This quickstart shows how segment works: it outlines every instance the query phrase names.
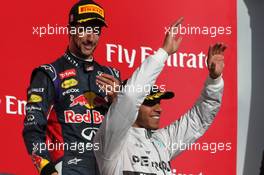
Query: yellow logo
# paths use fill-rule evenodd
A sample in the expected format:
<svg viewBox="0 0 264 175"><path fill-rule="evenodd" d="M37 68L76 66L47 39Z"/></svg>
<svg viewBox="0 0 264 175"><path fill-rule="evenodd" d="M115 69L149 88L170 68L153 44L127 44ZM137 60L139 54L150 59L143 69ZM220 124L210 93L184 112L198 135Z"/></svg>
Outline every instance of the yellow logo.
<svg viewBox="0 0 264 175"><path fill-rule="evenodd" d="M90 4L88 5L84 5L79 7L79 14L90 13L94 13L98 14L102 17L104 18L104 10L100 7L96 5Z"/></svg>
<svg viewBox="0 0 264 175"><path fill-rule="evenodd" d="M34 163L39 171L40 173L42 170L49 162L48 160L43 158L39 156L34 153L32 155L33 164Z"/></svg>
<svg viewBox="0 0 264 175"><path fill-rule="evenodd" d="M158 93L151 95L147 96L146 99L147 100L152 100L160 98L160 96L161 96L165 93L163 92L158 92Z"/></svg>
<svg viewBox="0 0 264 175"><path fill-rule="evenodd" d="M75 86L78 84L78 81L72 78L73 79L69 79L62 82L61 87L65 89Z"/></svg>
<svg viewBox="0 0 264 175"><path fill-rule="evenodd" d="M86 92L84 95L87 100L88 103L84 105L89 109L93 109L97 106L94 104L95 97L96 99L96 94L93 92Z"/></svg>
<svg viewBox="0 0 264 175"><path fill-rule="evenodd" d="M34 94L31 94L28 102L31 103L37 103L42 101L42 97L38 95Z"/></svg>

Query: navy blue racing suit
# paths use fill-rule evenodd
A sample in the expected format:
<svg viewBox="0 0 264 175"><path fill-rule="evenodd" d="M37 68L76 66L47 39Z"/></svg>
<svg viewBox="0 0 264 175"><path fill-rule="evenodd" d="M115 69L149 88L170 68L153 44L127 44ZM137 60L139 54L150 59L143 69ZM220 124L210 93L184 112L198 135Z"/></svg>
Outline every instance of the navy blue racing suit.
<svg viewBox="0 0 264 175"><path fill-rule="evenodd" d="M104 118L104 116L108 110L110 103L107 99L106 93L101 90L96 84L96 76L102 73L113 75L116 79L120 79L119 71L113 68L102 66L93 60L92 62L84 61L74 56L67 50L64 55L53 63L43 65L35 69L32 73L30 85L27 94L28 98L26 108L26 116L24 122L23 136L27 149L41 175L50 174L56 171L63 175L95 175L99 174L95 158L93 151L99 148L97 144L92 141L93 137L98 129Z"/></svg>

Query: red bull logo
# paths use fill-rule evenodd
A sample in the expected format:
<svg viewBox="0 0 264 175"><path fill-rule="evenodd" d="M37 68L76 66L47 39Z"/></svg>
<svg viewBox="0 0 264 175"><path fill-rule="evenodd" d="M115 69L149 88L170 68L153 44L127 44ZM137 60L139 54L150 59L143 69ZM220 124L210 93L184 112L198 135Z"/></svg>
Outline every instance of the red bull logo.
<svg viewBox="0 0 264 175"><path fill-rule="evenodd" d="M85 93L74 98L74 97L72 94L70 97L71 102L70 107L76 106L77 105L84 106L89 109L93 109L97 106L99 106L107 103L102 97L98 97L94 92L87 92Z"/></svg>
<svg viewBox="0 0 264 175"><path fill-rule="evenodd" d="M92 123L92 118L94 124L99 124L103 122L104 116L99 113L101 112L94 110L92 110L92 112L89 110L87 110L85 114L81 114L75 113L75 112L71 110L66 110L68 111L64 111L65 121L67 123L83 123L81 122L88 123Z"/></svg>
<svg viewBox="0 0 264 175"><path fill-rule="evenodd" d="M39 171L41 171L43 168L44 167L49 163L49 161L33 153L32 156L32 158L33 162Z"/></svg>
<svg viewBox="0 0 264 175"><path fill-rule="evenodd" d="M75 98L73 97L75 96L71 95L70 96L72 103L71 102L70 107L72 107L78 105L84 106L84 105L88 104L88 102L85 97L84 95L81 95Z"/></svg>

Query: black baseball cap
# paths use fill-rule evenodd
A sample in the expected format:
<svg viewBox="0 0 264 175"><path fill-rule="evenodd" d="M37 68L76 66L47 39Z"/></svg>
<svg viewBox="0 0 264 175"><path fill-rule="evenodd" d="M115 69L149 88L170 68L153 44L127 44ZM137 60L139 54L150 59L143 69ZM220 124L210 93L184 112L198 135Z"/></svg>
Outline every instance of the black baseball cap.
<svg viewBox="0 0 264 175"><path fill-rule="evenodd" d="M171 91L160 91L157 86L152 86L150 90L150 91L149 95L146 96L142 104L148 106L153 106L158 103L161 101L159 100L166 99L170 99L174 97L176 95ZM127 79L122 82L122 87L126 86L128 79Z"/></svg>
<svg viewBox="0 0 264 175"><path fill-rule="evenodd" d="M148 106L153 106L158 103L161 101L159 100L166 99L170 99L174 97L175 96L173 92L169 91L160 91L159 89L152 87L149 95L147 95L143 103L141 104Z"/></svg>
<svg viewBox="0 0 264 175"><path fill-rule="evenodd" d="M74 4L70 11L69 18L69 25L84 24L96 24L102 26L106 26L107 28L107 25L105 21L105 12L103 8L98 4L91 0L81 0Z"/></svg>

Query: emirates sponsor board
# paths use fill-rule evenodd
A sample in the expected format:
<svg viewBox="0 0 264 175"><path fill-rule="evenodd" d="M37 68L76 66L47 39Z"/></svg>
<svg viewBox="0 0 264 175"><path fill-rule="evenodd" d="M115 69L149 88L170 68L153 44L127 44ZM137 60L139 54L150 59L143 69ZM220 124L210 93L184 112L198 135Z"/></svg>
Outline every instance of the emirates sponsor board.
<svg viewBox="0 0 264 175"><path fill-rule="evenodd" d="M168 145L172 147L183 147L187 150L176 157L171 163L171 169L174 174L236 175L237 113L237 41L236 0L225 0L181 1L177 0L153 1L109 1L97 0L105 8L105 14L96 9L98 13L105 15L108 27L103 29L100 38L99 44L94 55L95 60L101 64L117 68L120 72L123 80L129 77L132 73L148 56L152 54L161 46L166 32L171 24L181 16L184 16L184 22L180 27L174 30L176 36L182 35L183 41L178 52L170 56L165 64L165 68L156 83L166 85L166 89L175 91L175 98L169 101L164 101L162 105L163 111L161 119L161 128L176 120L190 108L199 96L205 80L208 75L206 60L209 45L218 41L225 42L228 46L225 56L225 69L223 75L225 86L222 106L214 122L204 136L197 141L195 146L181 145ZM41 107L33 105L43 100L41 94L45 91L40 88L34 88L30 90L29 99L32 103L31 107L25 107L28 87L32 70L42 64L49 64L64 53L68 44L68 37L65 29L68 19L67 13L75 1L54 1L48 0L41 3L41 12L37 1L30 0L26 1L5 1L1 7L2 25L0 31L2 42L1 52L2 56L2 66L0 73L3 77L0 89L0 135L2 139L0 150L0 173L24 175L38 174L26 150L22 135L23 121L27 120L34 124L34 116L25 117L25 111L35 110L42 111ZM58 75L62 81L63 97L70 99L70 94L77 98L80 91L76 86L81 82L75 80L76 70L69 70ZM91 120L102 121L102 116L94 111L95 115L88 112L84 114L79 114L72 111L66 111L64 118L71 124L79 123L83 124ZM54 73L53 68L47 65L43 69ZM74 106L88 105L85 100ZM84 134L88 139L91 134L85 130ZM138 162L146 161L138 155ZM5 7L13 7L11 11ZM90 11L86 8L83 12ZM94 120L91 116L97 116ZM60 26L64 27L61 32Z"/></svg>

